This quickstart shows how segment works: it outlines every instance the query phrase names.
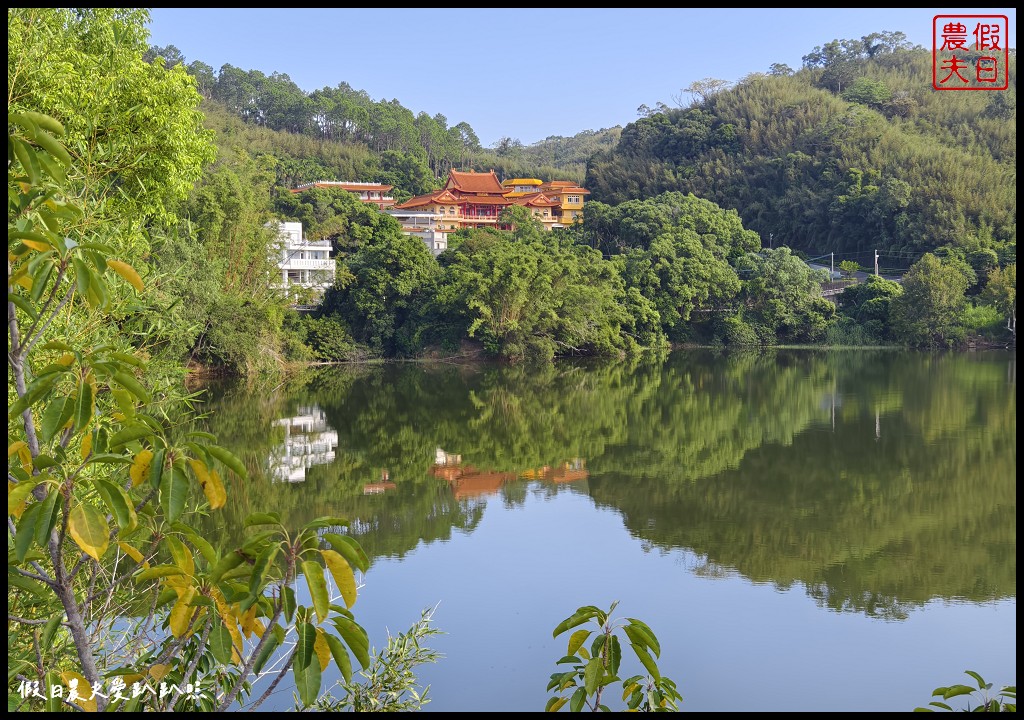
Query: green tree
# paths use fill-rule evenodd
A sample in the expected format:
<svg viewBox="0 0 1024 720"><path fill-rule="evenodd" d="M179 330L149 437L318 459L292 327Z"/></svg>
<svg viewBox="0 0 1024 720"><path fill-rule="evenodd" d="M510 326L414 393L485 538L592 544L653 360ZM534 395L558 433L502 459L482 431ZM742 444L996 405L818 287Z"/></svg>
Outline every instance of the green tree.
<svg viewBox="0 0 1024 720"><path fill-rule="evenodd" d="M741 296L743 320L753 325L762 341L771 344L775 342L808 342L820 340L835 314L835 307L821 296L821 285L826 279L826 272L813 270L787 247L782 247L749 254L739 261L737 269L743 281Z"/></svg>
<svg viewBox="0 0 1024 720"><path fill-rule="evenodd" d="M1007 329L1015 335L1016 307L1016 263L1012 263L1003 268L995 268L988 276L988 280L982 294L982 298L996 307L1007 319Z"/></svg>
<svg viewBox="0 0 1024 720"><path fill-rule="evenodd" d="M319 693L322 669L334 660L347 680L352 676L351 653L364 668L369 664L367 636L349 610L357 598L354 568L366 572L369 560L353 538L323 529L345 531L346 519L327 516L292 532L270 513L249 516L246 527L263 527L264 532L247 532L239 548L217 550L188 523L196 511L217 512L228 502L223 476L247 479L247 467L210 434L188 434L177 421L186 398L147 367L147 358L135 346L134 315L154 313L143 304L148 287L134 266L114 256L103 222L82 226L78 169L59 139L65 131L52 117L26 110L9 114L8 220L9 254L8 338L9 356L9 485L9 619L14 619L8 657L12 676L40 683L50 697L34 709L61 710L61 701L49 688L77 683L80 697L70 704L84 710L226 710L250 691L252 677L291 631L299 640L277 677L292 671L303 705L313 704ZM104 681L127 677L171 682L171 693L118 698L90 693ZM312 606L295 603L295 585L302 576L309 589ZM327 574L333 579L344 606L330 603ZM111 642L123 632L133 639L129 644ZM215 670L204 677L196 674L200 664ZM190 683L199 688L197 695L184 692ZM330 619L336 634L323 626Z"/></svg>
<svg viewBox="0 0 1024 720"><path fill-rule="evenodd" d="M963 317L966 307L965 295L969 282L962 271L953 265L941 262L934 254L927 253L911 267L903 281L904 292L893 300L891 310L893 332L911 346L932 347L953 347L964 339Z"/></svg>
<svg viewBox="0 0 1024 720"><path fill-rule="evenodd" d="M586 707L593 711L611 711L603 699L605 688L618 681L622 658L622 642L619 638L624 635L633 653L645 670L645 674L634 675L621 681L623 699L629 711L675 711L682 698L674 681L662 675L657 665L661 650L657 637L647 624L635 618L617 618L612 616L618 603L614 601L606 612L594 606L584 606L557 625L553 632L555 638L574 628L589 624L595 624L597 630L582 628L573 632L569 639L565 656L558 661L557 665L568 665L572 668L552 674L547 689L556 693L547 703L545 710L554 713L567 704L572 712L580 712ZM592 635L593 639L588 650L585 645ZM571 691L570 697L562 694Z"/></svg>

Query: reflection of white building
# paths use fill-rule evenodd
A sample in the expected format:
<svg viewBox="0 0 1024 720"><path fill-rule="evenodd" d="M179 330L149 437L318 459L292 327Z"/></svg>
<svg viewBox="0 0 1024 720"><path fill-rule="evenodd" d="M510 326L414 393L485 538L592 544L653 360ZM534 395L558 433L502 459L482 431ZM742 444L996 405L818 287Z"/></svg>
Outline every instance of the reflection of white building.
<svg viewBox="0 0 1024 720"><path fill-rule="evenodd" d="M338 433L327 424L324 412L317 406L299 407L299 415L274 421L274 425L284 427L285 437L283 445L277 446L270 456L270 474L273 482L301 482L305 480L307 469L315 465L328 464L334 461L338 442Z"/></svg>
<svg viewBox="0 0 1024 720"><path fill-rule="evenodd" d="M385 211L401 223L403 234L420 238L435 257L446 250L448 245L448 231L441 222L442 218L440 214L430 211L400 210L392 207Z"/></svg>
<svg viewBox="0 0 1024 720"><path fill-rule="evenodd" d="M304 240L302 224L298 222L280 222L279 227L279 241L278 252L275 260L280 272L280 287L291 297L297 288L310 289L321 292L334 283L335 275L335 261L330 257L331 245L330 240Z"/></svg>

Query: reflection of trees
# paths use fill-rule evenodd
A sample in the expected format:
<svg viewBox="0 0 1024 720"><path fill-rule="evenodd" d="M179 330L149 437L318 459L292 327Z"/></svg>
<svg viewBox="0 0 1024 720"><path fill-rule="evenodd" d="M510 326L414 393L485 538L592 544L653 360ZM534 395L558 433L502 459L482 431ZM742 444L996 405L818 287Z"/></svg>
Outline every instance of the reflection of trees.
<svg viewBox="0 0 1024 720"><path fill-rule="evenodd" d="M235 488L212 537L236 533L248 512L277 510L291 527L323 514L346 516L371 557L403 555L421 543L450 538L454 528L470 532L480 521L485 500L458 495L443 473L431 472L438 448L457 454L464 465L501 478L499 500L512 507L525 500L530 478L575 458L584 458L589 477L584 483L541 483L542 492L588 492L598 503L618 509L631 532L660 548L689 548L707 559L709 573L736 571L753 580L787 587L798 582L826 606L895 618L930 598L994 598L1015 594L1015 397L996 356L772 351L739 355L691 352L636 363L545 364L537 367L390 365L319 372L278 393L225 392L211 404L210 430L245 460L253 474L247 488ZM270 423L312 403L321 407L339 439L334 463L310 467L305 483L271 484L261 469L276 438Z"/></svg>
<svg viewBox="0 0 1024 720"><path fill-rule="evenodd" d="M1005 363L975 357L896 355L869 360L854 353L843 357L836 376L843 403L834 428L817 426L795 437L791 449L769 443L748 453L739 467L689 483L680 481L679 473L653 473L641 484L622 469L590 478L594 500L620 509L631 532L661 548L690 548L717 569L732 568L750 579L786 587L799 582L824 606L895 618L933 598L985 600L1015 596L1015 394L1005 381ZM876 409L881 405L880 436L876 440ZM904 407L893 404L896 387Z"/></svg>

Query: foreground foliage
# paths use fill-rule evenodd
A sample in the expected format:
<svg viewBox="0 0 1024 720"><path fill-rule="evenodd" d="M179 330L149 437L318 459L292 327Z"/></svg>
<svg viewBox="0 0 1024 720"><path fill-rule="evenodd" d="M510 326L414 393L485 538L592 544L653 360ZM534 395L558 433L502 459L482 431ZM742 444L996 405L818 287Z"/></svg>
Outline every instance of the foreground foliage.
<svg viewBox="0 0 1024 720"><path fill-rule="evenodd" d="M1015 685L1002 687L994 696L990 693L994 685L985 681L979 673L969 670L964 670L965 674L969 675L977 684L976 688L962 684L956 684L946 687L938 687L932 692L932 697L941 697L942 701L931 701L928 707L917 707L914 711L923 712L933 712L935 707L940 710L953 711L953 707L945 701L964 696L968 699L968 704L962 710L973 712L1016 712L1016 690ZM977 704L972 707L969 701L973 699Z"/></svg>
<svg viewBox="0 0 1024 720"><path fill-rule="evenodd" d="M594 606L584 606L557 625L553 632L555 638L574 628L587 624L595 625L596 629L581 628L570 635L565 656L558 661L557 665L568 665L572 668L552 674L547 689L556 693L546 704L546 712L556 712L567 704L571 712L580 712L586 707L593 711L611 711L603 701L604 689L620 680L618 675L622 658L621 635L625 635L631 649L646 671L621 680L622 699L629 711L676 711L682 698L673 680L661 674L656 662L661 652L660 644L649 626L635 618L616 618L611 615L619 603L614 602L606 612ZM584 645L592 636L593 640L588 650Z"/></svg>

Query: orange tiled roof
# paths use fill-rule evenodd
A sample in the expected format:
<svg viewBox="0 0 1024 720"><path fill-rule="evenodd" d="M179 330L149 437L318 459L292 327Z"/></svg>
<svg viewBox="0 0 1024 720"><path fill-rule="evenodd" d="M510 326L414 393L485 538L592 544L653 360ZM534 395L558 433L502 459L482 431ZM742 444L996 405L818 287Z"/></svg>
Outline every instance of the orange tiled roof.
<svg viewBox="0 0 1024 720"><path fill-rule="evenodd" d="M458 204L461 200L446 189L414 197L400 204L395 205L395 209L409 209L431 204Z"/></svg>
<svg viewBox="0 0 1024 720"><path fill-rule="evenodd" d="M555 191L561 193L571 192L577 194L589 194L591 192L570 181L550 181L539 187L543 191Z"/></svg>
<svg viewBox="0 0 1024 720"><path fill-rule="evenodd" d="M472 193L492 193L500 195L508 192L508 188L502 186L493 170L487 173L465 172L451 170L445 186L446 189L455 189L461 192Z"/></svg>
<svg viewBox="0 0 1024 720"><path fill-rule="evenodd" d="M512 199L515 204L530 207L556 207L560 205L560 202L552 199L542 193L533 193Z"/></svg>

